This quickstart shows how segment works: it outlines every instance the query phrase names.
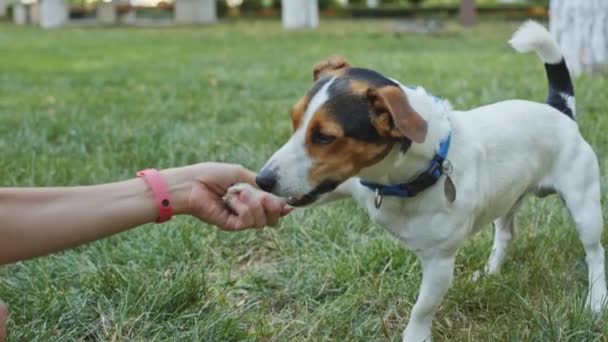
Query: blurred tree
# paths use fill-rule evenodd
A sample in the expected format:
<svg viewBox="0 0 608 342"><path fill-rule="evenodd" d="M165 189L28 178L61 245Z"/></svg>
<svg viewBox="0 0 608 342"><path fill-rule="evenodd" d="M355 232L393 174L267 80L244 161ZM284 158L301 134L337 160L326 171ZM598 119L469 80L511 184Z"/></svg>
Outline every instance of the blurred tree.
<svg viewBox="0 0 608 342"><path fill-rule="evenodd" d="M532 5L544 6L548 7L549 5L549 0L527 0L526 2Z"/></svg>
<svg viewBox="0 0 608 342"><path fill-rule="evenodd" d="M408 3L413 7L417 7L425 0L408 0Z"/></svg>
<svg viewBox="0 0 608 342"><path fill-rule="evenodd" d="M253 11L258 10L262 8L264 4L264 0L244 0L240 6L243 11Z"/></svg>
<svg viewBox="0 0 608 342"><path fill-rule="evenodd" d="M475 0L461 0L459 9L459 13L458 18L461 25L466 26L474 26L476 19L476 7Z"/></svg>
<svg viewBox="0 0 608 342"><path fill-rule="evenodd" d="M331 8L341 7L341 4L336 0L318 0L318 6L320 10Z"/></svg>
<svg viewBox="0 0 608 342"><path fill-rule="evenodd" d="M572 75L577 76L584 72L599 72L608 70L608 0L586 0L582 1L564 0L550 0L550 29L560 45Z"/></svg>
<svg viewBox="0 0 608 342"><path fill-rule="evenodd" d="M282 20L284 28L288 29L307 28L317 28L319 21L319 8L317 0L282 0L281 4Z"/></svg>
<svg viewBox="0 0 608 342"><path fill-rule="evenodd" d="M368 0L367 3L369 7L374 7L375 6L370 6L369 6L371 2L372 4L376 3L376 8L378 3L379 4L394 5L394 6L403 5L409 4L411 6L416 7L420 5L424 0Z"/></svg>

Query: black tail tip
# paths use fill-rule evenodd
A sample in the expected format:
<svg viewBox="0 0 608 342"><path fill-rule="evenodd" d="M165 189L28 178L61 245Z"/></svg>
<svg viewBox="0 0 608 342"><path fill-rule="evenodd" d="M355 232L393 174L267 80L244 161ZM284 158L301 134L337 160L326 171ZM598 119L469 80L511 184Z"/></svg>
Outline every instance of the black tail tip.
<svg viewBox="0 0 608 342"><path fill-rule="evenodd" d="M575 113L574 102L575 104L574 90L569 71L566 64L565 60L562 58L560 62L555 64L545 64L545 68L548 80L549 90L546 102L551 106L557 109L571 118L574 119Z"/></svg>

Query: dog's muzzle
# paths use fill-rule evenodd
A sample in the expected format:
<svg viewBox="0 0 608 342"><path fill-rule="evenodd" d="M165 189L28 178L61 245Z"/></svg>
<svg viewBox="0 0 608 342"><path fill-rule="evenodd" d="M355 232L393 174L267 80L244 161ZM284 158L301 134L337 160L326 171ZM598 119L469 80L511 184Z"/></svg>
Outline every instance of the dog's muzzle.
<svg viewBox="0 0 608 342"><path fill-rule="evenodd" d="M272 193L277 183L278 178L276 173L272 170L268 169L263 169L260 173L256 178L256 183L259 188L267 192Z"/></svg>

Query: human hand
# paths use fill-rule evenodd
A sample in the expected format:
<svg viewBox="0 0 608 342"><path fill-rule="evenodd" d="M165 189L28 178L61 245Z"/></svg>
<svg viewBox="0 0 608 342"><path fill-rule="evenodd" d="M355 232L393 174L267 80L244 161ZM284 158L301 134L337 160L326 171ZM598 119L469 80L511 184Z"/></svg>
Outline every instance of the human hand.
<svg viewBox="0 0 608 342"><path fill-rule="evenodd" d="M227 206L223 198L232 185L239 183L255 184L255 174L239 165L210 162L163 171L172 193L176 213L186 213L226 230L240 230L250 228L260 228L277 223L279 218L289 213L292 209L287 205L285 200L264 192L241 191L236 197L233 192L229 200L230 206Z"/></svg>
<svg viewBox="0 0 608 342"><path fill-rule="evenodd" d="M7 332L6 333L6 328L8 317L8 309L6 305L1 303L0 304L0 342L4 342L5 341Z"/></svg>

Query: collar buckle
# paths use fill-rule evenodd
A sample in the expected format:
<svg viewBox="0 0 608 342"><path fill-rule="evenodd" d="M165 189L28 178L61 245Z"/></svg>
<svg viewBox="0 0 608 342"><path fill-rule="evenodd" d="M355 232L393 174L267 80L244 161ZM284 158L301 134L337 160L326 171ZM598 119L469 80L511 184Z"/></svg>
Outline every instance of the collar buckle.
<svg viewBox="0 0 608 342"><path fill-rule="evenodd" d="M451 175L453 171L453 166L451 162L447 159L444 159L441 165L443 173L447 175Z"/></svg>

